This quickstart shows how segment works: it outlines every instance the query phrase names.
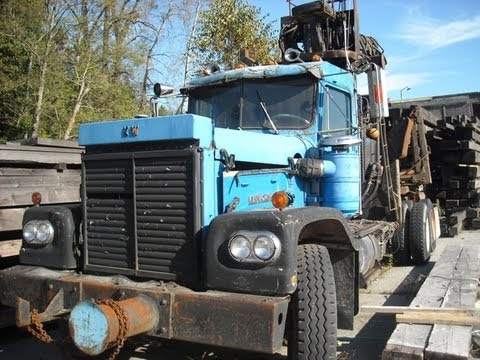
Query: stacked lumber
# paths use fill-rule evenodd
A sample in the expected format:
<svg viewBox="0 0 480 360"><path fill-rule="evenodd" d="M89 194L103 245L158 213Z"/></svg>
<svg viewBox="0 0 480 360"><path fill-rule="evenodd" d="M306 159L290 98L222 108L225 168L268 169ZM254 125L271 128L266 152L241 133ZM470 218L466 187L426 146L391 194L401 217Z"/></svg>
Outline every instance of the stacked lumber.
<svg viewBox="0 0 480 360"><path fill-rule="evenodd" d="M0 145L0 240L11 240L10 235L21 230L23 214L27 208L32 205L32 192L40 192L42 196L41 205L80 202L80 169L82 148L74 141L44 139L40 138L32 138L20 141L10 142ZM9 243L7 253L11 254L13 245ZM0 250L7 247L1 246Z"/></svg>
<svg viewBox="0 0 480 360"><path fill-rule="evenodd" d="M463 116L451 116L437 122L437 127L428 134L428 142L431 149L430 161L431 165L433 182L430 191L431 197L438 199L441 207L445 212L446 217L442 221L441 225L442 235L447 236L457 235L463 229L480 229L480 120L476 117Z"/></svg>
<svg viewBox="0 0 480 360"><path fill-rule="evenodd" d="M479 313L476 308L478 280L480 276L480 245L448 245L443 252L410 305L409 309L384 309L376 312L396 312L404 315L397 315L398 325L388 341L382 355L382 360L399 359L469 359L472 331L472 325L479 325Z"/></svg>

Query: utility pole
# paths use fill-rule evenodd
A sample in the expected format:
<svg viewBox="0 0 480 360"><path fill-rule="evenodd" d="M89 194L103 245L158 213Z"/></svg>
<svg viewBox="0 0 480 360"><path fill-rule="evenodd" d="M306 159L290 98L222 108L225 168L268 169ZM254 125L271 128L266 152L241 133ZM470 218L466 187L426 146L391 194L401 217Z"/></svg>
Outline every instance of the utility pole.
<svg viewBox="0 0 480 360"><path fill-rule="evenodd" d="M403 91L409 91L411 88L407 86L406 86L400 90L400 100L403 100Z"/></svg>
<svg viewBox="0 0 480 360"><path fill-rule="evenodd" d="M286 0L286 1L289 5L289 14L291 17L292 13L292 5L295 6L295 4L293 4L291 0Z"/></svg>

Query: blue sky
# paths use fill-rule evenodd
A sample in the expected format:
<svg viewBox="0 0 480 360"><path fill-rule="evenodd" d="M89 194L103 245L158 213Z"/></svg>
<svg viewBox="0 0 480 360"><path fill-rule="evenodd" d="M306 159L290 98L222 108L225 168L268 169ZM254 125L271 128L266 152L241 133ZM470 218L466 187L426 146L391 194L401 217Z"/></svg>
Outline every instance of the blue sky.
<svg viewBox="0 0 480 360"><path fill-rule="evenodd" d="M408 86L411 90L403 92L403 98L412 98L480 91L480 0L418 0L414 1L396 0L357 0L359 9L361 33L375 37L384 49L388 61L387 70L387 80L390 99L400 99L400 89ZM288 14L288 4L286 0L251 0L250 3L261 8L264 14L269 14L270 20L277 20L275 26L279 29L279 18ZM293 0L294 4L298 5L311 1Z"/></svg>

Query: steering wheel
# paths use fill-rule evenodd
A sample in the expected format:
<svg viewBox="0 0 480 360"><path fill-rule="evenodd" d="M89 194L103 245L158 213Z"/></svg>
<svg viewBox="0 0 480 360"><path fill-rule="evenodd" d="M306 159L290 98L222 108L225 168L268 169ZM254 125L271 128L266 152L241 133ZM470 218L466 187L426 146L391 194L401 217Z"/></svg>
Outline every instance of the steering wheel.
<svg viewBox="0 0 480 360"><path fill-rule="evenodd" d="M309 125L312 122L308 120L296 115L285 113L279 113L281 114L277 114L271 117L272 121L274 121L287 122L287 123L295 121L299 121L305 124Z"/></svg>

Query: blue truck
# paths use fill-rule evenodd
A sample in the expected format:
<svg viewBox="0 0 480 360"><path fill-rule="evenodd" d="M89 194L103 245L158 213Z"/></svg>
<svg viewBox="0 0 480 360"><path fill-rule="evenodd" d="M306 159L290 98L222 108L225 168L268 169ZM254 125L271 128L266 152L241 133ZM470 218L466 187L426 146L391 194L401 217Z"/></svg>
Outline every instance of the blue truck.
<svg viewBox="0 0 480 360"><path fill-rule="evenodd" d="M428 260L437 236L434 206L422 197L422 184L417 182L415 191L402 192L396 152L389 144L387 132L395 127L386 120L388 109L382 78L386 60L376 40L359 34L356 8L335 11L331 1L317 1L293 7L291 15L282 19L280 42L283 60L279 65L257 65L246 55L236 69L221 71L215 65L180 91L188 98L188 113L85 124L80 127L78 142L86 148L82 158L81 204L64 206L34 206L25 213L22 246L18 265L0 271L0 302L15 309L17 327L25 327L40 340L52 341L41 324L58 319L68 322L69 337L81 352L96 356L111 348L113 358L128 337L140 334L166 339L272 354L287 343L289 359L335 359L337 328L352 328L359 301L359 290L389 250L398 261L420 263ZM370 96L360 97L356 87L356 77L365 72L369 80ZM156 97L161 97L168 89L156 84Z"/></svg>

